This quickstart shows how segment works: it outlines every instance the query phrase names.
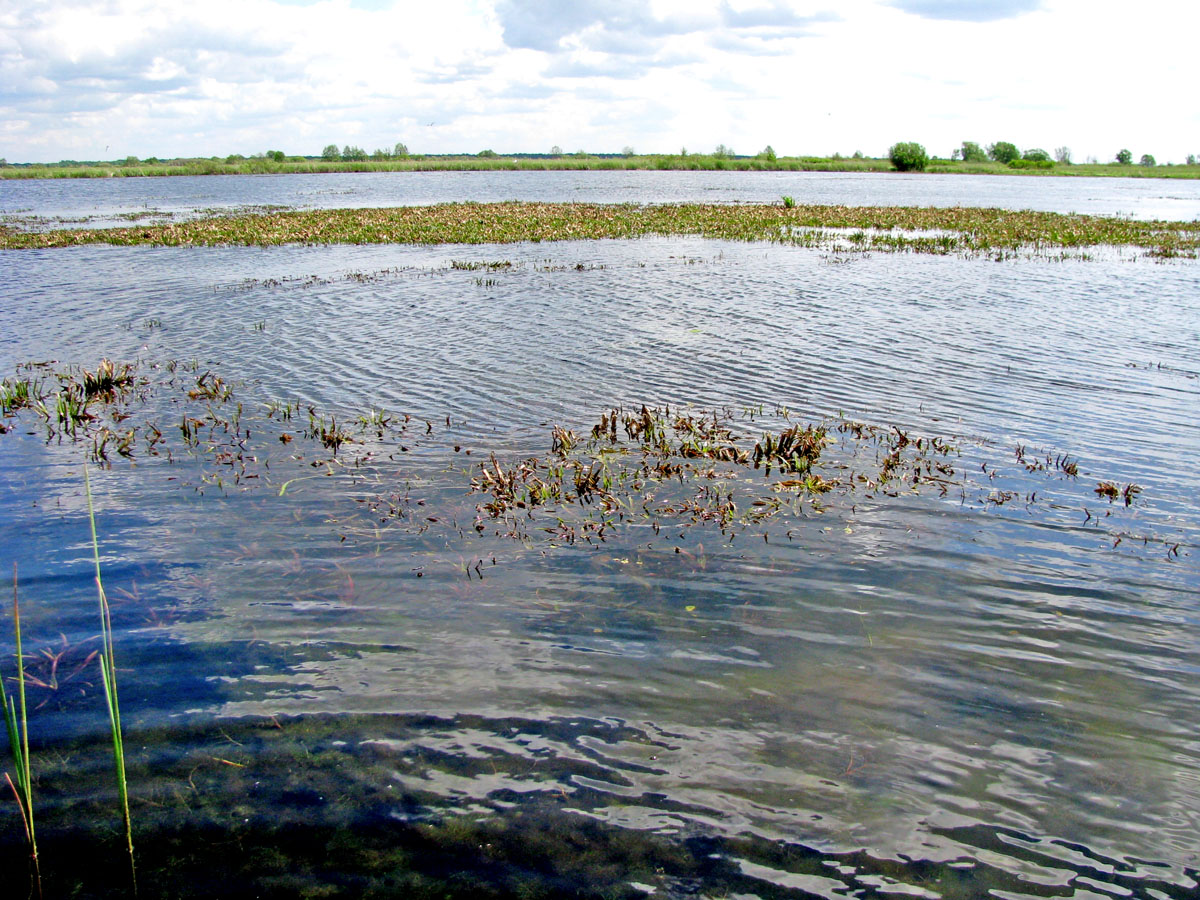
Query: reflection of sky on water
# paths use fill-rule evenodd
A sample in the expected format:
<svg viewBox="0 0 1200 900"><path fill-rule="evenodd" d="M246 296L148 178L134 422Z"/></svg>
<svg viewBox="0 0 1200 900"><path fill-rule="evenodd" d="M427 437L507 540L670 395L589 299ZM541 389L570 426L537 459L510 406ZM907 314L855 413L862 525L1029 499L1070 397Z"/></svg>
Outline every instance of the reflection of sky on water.
<svg viewBox="0 0 1200 900"><path fill-rule="evenodd" d="M224 491L198 481L204 468L187 459L119 462L95 478L107 579L139 688L130 691L130 723L196 716L331 713L477 715L483 725L420 740L469 757L478 744L529 753L487 722L613 720L634 730L602 743L580 736L547 743L556 760L588 753L595 767L560 784L593 817L634 827L749 833L828 849L938 860L977 852L1008 872L1053 879L1044 867L969 844L974 824L1078 843L1104 855L1195 865L1187 841L1197 825L1196 644L1196 483L1195 266L1140 263L1010 263L870 256L834 266L812 251L687 240L476 248L305 248L193 251L95 249L13 257L0 349L7 370L27 357L93 364L99 356L191 359L235 380L257 443L259 483ZM863 491L730 540L716 529L614 528L604 545L551 548L539 534L526 544L474 533L466 470L493 450L506 459L545 453L552 423L586 430L604 407L639 402L767 408L765 421L738 420L745 435L775 424L773 405L964 438L956 466L969 480L969 495L868 498ZM28 548L30 629L49 642L61 615L70 640L87 638L93 608L77 447L3 436L4 544ZM302 397L348 420L374 404L415 415L406 453L383 441L373 462L325 477L276 439L284 424L261 417L265 399ZM462 803L525 788L520 778L398 769L397 783ZM1100 526L1082 516L1107 512L1090 487L1103 477L1142 483L1144 499ZM1079 480L1019 468L1015 442L1080 459ZM513 259L491 286L476 283L479 271L447 269L450 259ZM359 500L405 495L405 519L382 522ZM1172 535L1185 542L1180 559L1127 536ZM328 279L308 286L247 283L288 274ZM995 486L1022 498L1002 507L982 501ZM830 448L829 459L854 464L852 448ZM392 270L362 283L345 273ZM177 420L179 408L164 400L162 421Z"/></svg>

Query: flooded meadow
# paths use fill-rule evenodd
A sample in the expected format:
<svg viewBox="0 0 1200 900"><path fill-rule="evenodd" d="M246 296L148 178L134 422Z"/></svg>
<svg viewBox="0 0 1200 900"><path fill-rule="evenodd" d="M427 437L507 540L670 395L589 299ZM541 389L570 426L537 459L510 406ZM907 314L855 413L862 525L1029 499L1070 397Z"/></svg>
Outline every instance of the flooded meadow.
<svg viewBox="0 0 1200 900"><path fill-rule="evenodd" d="M20 600L34 806L45 895L124 896L130 880L97 652L102 648L83 467L89 467L102 578L111 608L140 896L403 897L1194 897L1200 878L1200 570L1200 269L1193 260L1156 261L1116 248L1083 259L969 258L674 237L464 246L84 247L6 252L0 321L0 537ZM22 881L27 850L17 803L0 810L0 853ZM5 685L14 691L17 658L9 616L0 630Z"/></svg>

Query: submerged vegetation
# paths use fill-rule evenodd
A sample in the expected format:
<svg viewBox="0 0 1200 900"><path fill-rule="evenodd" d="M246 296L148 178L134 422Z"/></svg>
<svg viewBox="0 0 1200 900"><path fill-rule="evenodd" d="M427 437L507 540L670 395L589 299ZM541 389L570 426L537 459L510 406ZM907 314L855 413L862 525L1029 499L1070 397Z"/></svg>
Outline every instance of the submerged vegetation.
<svg viewBox="0 0 1200 900"><path fill-rule="evenodd" d="M794 245L862 251L901 251L940 254L989 255L1029 252L1044 255L1099 246L1132 246L1158 257L1195 257L1200 246L1200 222L1135 221L1125 218L986 208L804 206L786 197L780 205L663 204L659 205L504 202L500 203L462 203L382 209L348 209L271 212L119 228L28 231L0 227L0 249L46 248L90 244L180 246L367 243L462 244L593 239L625 239L656 235L690 235L729 240L782 242Z"/></svg>
<svg viewBox="0 0 1200 900"><path fill-rule="evenodd" d="M781 874L795 883L832 885L848 896L880 896L879 885L928 893L932 883L944 898L1029 895L1029 883L989 857L970 865L961 860L901 862L870 850L833 851L796 840L780 843L749 829L738 835L676 834L674 829L628 828L612 820L606 748L636 748L652 761L669 756L679 743L651 726L583 716L553 718L353 714L334 716L254 716L210 724L188 724L139 732L130 775L145 788L142 898L220 898L283 900L297 898L522 900L571 897L580 900L643 900L647 897L813 897L813 893L779 886ZM127 878L86 788L95 785L94 759L104 749L77 739L48 761L41 780L61 799L46 846L48 859L72 859L72 866L47 869L47 897L124 897ZM1128 895L1183 899L1191 895L1161 871L1144 872L1099 852L1065 858L1059 848L1044 842L1022 846L1024 862L1085 879L1114 885ZM958 825L941 831L968 847L987 849L1017 833ZM680 807L664 794L644 791L625 802L671 821ZM458 784L498 783L505 787L488 796L447 799L438 789L444 781ZM452 743L459 734L489 736L469 739L470 755ZM630 765L629 782L650 765ZM835 777L848 780L839 757Z"/></svg>

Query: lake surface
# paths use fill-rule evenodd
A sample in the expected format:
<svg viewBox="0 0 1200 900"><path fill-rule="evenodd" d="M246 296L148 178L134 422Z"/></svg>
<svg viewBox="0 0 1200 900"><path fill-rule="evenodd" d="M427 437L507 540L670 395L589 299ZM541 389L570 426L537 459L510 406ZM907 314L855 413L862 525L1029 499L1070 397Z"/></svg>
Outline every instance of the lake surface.
<svg viewBox="0 0 1200 900"><path fill-rule="evenodd" d="M348 173L344 174L21 180L0 180L0 215L37 227L100 227L190 216L205 211L227 211L279 206L320 209L405 206L448 202L563 201L602 203L778 203L783 195L793 196L799 203L830 205L972 206L1190 221L1200 217L1200 181L1135 178L981 176L865 173L674 171L633 171Z"/></svg>
<svg viewBox="0 0 1200 900"><path fill-rule="evenodd" d="M71 436L26 408L0 421L0 543L18 565L31 709L45 866L66 886L87 858L86 896L122 883L104 709L91 652L98 629L82 468L90 453L105 585L112 603L143 894L254 896L686 896L1194 897L1200 882L1200 364L1200 266L1129 259L994 262L675 239L479 247L81 248L3 254L0 373L40 379L48 395L103 357L135 366L138 383ZM720 446L749 450L794 426L825 425L825 443L810 471L786 472L682 450L686 422L720 422ZM3 850L19 866L19 822L7 809ZM523 506L505 502L496 481L516 472ZM670 453L637 433L648 415ZM115 451L125 429L135 430L130 459ZM5 674L15 665L5 620ZM539 503L533 491L571 488Z"/></svg>

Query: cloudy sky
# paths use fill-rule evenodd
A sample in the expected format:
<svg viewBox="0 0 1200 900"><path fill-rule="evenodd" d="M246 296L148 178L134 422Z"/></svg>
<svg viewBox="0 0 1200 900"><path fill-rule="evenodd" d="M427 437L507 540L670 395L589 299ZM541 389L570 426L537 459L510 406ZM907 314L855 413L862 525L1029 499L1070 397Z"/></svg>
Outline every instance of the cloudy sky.
<svg viewBox="0 0 1200 900"><path fill-rule="evenodd" d="M646 152L711 151L718 143L750 155L770 144L780 155L881 154L896 140L918 140L933 154L946 155L963 140L1013 142L1022 148L1070 146L1076 159L1109 159L1122 147L1175 162L1200 151L1200 108L1195 43L1200 30L1200 4L1180 0L803 0L165 0L0 0L0 155L11 162L249 154L277 148L291 154L317 154L329 143L375 149L405 142L413 153L548 152L550 148Z"/></svg>

